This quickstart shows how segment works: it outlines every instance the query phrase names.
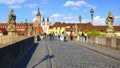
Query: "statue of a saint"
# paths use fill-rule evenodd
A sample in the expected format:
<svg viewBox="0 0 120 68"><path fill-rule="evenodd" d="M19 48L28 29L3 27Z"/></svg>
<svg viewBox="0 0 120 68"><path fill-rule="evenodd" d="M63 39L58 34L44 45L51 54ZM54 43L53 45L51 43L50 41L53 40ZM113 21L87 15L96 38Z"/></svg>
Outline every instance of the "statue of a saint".
<svg viewBox="0 0 120 68"><path fill-rule="evenodd" d="M108 26L108 28L113 29L114 16L112 14L110 10L106 19L106 21L105 21Z"/></svg>
<svg viewBox="0 0 120 68"><path fill-rule="evenodd" d="M113 31L113 27L114 17L110 11L109 10L108 15L105 22L106 22L107 26L106 31L106 37L114 37Z"/></svg>
<svg viewBox="0 0 120 68"><path fill-rule="evenodd" d="M16 24L16 16L13 12L15 11L12 9L9 14L8 21L8 29L14 29Z"/></svg>

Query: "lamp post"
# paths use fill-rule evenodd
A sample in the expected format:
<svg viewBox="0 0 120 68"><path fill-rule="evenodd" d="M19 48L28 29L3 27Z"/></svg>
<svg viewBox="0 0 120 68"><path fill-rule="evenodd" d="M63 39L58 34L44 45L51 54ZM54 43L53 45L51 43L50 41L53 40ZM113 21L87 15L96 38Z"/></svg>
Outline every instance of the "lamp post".
<svg viewBox="0 0 120 68"><path fill-rule="evenodd" d="M81 20L82 16L80 14L79 19L80 24L81 22Z"/></svg>
<svg viewBox="0 0 120 68"><path fill-rule="evenodd" d="M93 15L94 15L94 9L93 8L91 8L90 13L91 14L91 23L92 23L92 25L93 25ZM92 26L92 31L94 29L93 26ZM92 34L94 36L94 33ZM94 31L93 31L94 32Z"/></svg>
<svg viewBox="0 0 120 68"><path fill-rule="evenodd" d="M90 11L91 17L91 21L93 26L93 21L94 9L92 7Z"/></svg>

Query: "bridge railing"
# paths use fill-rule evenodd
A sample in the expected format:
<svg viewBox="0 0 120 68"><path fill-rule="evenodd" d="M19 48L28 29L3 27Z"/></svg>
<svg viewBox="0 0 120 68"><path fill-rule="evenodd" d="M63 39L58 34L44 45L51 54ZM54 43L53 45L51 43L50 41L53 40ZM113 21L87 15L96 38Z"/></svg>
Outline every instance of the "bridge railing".
<svg viewBox="0 0 120 68"><path fill-rule="evenodd" d="M0 68L15 68L16 63L26 54L24 53L27 53L30 48L34 45L34 37L33 36L31 37L25 38L25 39L14 42L12 42L8 44L7 43L4 47L0 47Z"/></svg>
<svg viewBox="0 0 120 68"><path fill-rule="evenodd" d="M29 37L31 37L27 35L23 36L22 35L20 36L11 36L4 35L0 36L0 46L3 45L4 45L14 42L24 39Z"/></svg>
<svg viewBox="0 0 120 68"><path fill-rule="evenodd" d="M89 39L90 43L93 43L98 44L104 46L109 47L120 50L120 38L118 37L111 38L107 37L103 37L95 36L91 36Z"/></svg>

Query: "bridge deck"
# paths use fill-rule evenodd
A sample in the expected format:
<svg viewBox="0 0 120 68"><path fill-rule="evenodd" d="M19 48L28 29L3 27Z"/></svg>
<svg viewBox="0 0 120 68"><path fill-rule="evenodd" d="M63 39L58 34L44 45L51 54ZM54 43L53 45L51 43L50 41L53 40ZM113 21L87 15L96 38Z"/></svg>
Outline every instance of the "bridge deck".
<svg viewBox="0 0 120 68"><path fill-rule="evenodd" d="M94 46L87 44L89 43L75 42L71 41L63 42L57 39L55 40L50 41L47 37L46 39L42 41L38 41L37 43L38 43L32 50L31 48L32 52L31 50L22 61L23 62L20 62L21 65L17 68L27 68L25 67L30 68L81 68L79 67L86 68L91 68L95 67L100 68L114 68L112 67L116 68L120 68L120 51L118 51L111 49L99 46ZM26 60L25 62L26 58L30 58L27 61ZM29 57L30 56L32 57Z"/></svg>

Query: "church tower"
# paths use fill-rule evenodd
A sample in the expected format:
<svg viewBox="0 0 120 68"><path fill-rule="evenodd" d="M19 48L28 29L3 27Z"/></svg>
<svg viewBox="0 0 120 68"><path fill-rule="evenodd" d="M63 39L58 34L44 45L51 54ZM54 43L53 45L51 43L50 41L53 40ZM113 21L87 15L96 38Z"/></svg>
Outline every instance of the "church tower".
<svg viewBox="0 0 120 68"><path fill-rule="evenodd" d="M36 19L39 23L38 26L42 25L41 24L41 15L38 7L38 11L36 15Z"/></svg>
<svg viewBox="0 0 120 68"><path fill-rule="evenodd" d="M37 26L41 25L41 15L38 7L38 11L36 15L36 19L34 23L33 24L34 27L39 27Z"/></svg>
<svg viewBox="0 0 120 68"><path fill-rule="evenodd" d="M47 18L46 22L44 18L45 17L43 17L41 25L43 29L44 33L49 34L49 24L50 26L49 22L49 18Z"/></svg>
<svg viewBox="0 0 120 68"><path fill-rule="evenodd" d="M47 25L51 24L50 23L49 20L49 16L47 19Z"/></svg>
<svg viewBox="0 0 120 68"><path fill-rule="evenodd" d="M50 24L49 17L47 19L46 26L46 30L47 28L46 33L49 34L49 28Z"/></svg>
<svg viewBox="0 0 120 68"><path fill-rule="evenodd" d="M36 19L33 24L33 31L35 43L37 41L37 37L38 33L37 29L40 25L41 23L41 15L39 9L38 7L38 11L36 15Z"/></svg>
<svg viewBox="0 0 120 68"><path fill-rule="evenodd" d="M43 29L43 30L45 34L45 21L44 17L43 17L41 25Z"/></svg>
<svg viewBox="0 0 120 68"><path fill-rule="evenodd" d="M45 21L44 16L42 20L41 26L44 26L45 25Z"/></svg>

